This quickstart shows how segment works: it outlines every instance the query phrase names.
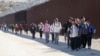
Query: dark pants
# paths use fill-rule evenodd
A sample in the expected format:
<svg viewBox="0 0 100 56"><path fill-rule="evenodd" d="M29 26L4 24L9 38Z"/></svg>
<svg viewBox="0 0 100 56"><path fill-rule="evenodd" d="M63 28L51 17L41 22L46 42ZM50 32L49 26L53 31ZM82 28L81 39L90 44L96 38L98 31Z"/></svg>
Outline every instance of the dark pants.
<svg viewBox="0 0 100 56"><path fill-rule="evenodd" d="M23 30L27 33L25 34L28 34L28 29Z"/></svg>
<svg viewBox="0 0 100 56"><path fill-rule="evenodd" d="M66 43L67 38L66 40L67 36L67 33L64 33L64 38Z"/></svg>
<svg viewBox="0 0 100 56"><path fill-rule="evenodd" d="M33 31L32 34L32 38L35 39L35 31Z"/></svg>
<svg viewBox="0 0 100 56"><path fill-rule="evenodd" d="M73 50L77 49L77 37L73 37L75 38L70 38L71 42L71 49Z"/></svg>
<svg viewBox="0 0 100 56"><path fill-rule="evenodd" d="M86 48L87 39L87 35L83 34L81 36L81 44L82 48Z"/></svg>
<svg viewBox="0 0 100 56"><path fill-rule="evenodd" d="M67 40L67 44L69 48L70 45L70 37L68 35Z"/></svg>
<svg viewBox="0 0 100 56"><path fill-rule="evenodd" d="M89 48L91 47L92 39L92 35L88 35L87 39L87 43Z"/></svg>
<svg viewBox="0 0 100 56"><path fill-rule="evenodd" d="M52 44L54 41L54 33L51 33L52 39Z"/></svg>
<svg viewBox="0 0 100 56"><path fill-rule="evenodd" d="M39 31L40 35L40 38L42 38L43 31Z"/></svg>
<svg viewBox="0 0 100 56"><path fill-rule="evenodd" d="M14 32L14 29L12 29L12 32Z"/></svg>
<svg viewBox="0 0 100 56"><path fill-rule="evenodd" d="M80 48L81 46L81 38L79 37L78 36L76 42L77 40L77 48Z"/></svg>
<svg viewBox="0 0 100 56"><path fill-rule="evenodd" d="M70 44L70 38L69 33L65 33L65 43L67 40L67 45L69 48Z"/></svg>
<svg viewBox="0 0 100 56"><path fill-rule="evenodd" d="M20 34L22 34L22 30L20 30Z"/></svg>
<svg viewBox="0 0 100 56"><path fill-rule="evenodd" d="M7 31L7 29L8 28L4 27L4 30Z"/></svg>
<svg viewBox="0 0 100 56"><path fill-rule="evenodd" d="M18 32L18 30L15 30L15 34L19 33Z"/></svg>

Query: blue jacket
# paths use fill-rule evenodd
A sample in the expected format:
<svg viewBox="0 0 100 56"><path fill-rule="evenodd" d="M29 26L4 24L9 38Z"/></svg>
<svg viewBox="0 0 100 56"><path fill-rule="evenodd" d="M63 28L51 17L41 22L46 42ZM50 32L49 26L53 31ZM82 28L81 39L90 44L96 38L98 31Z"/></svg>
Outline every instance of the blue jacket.
<svg viewBox="0 0 100 56"><path fill-rule="evenodd" d="M88 30L89 30L89 34L93 34L95 29L94 28L92 25L89 25Z"/></svg>

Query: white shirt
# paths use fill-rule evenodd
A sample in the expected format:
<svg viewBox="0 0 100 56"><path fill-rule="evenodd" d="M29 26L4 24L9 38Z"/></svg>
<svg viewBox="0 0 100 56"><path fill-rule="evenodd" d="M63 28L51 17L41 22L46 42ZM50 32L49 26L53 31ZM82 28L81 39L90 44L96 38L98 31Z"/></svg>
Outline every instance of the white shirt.
<svg viewBox="0 0 100 56"><path fill-rule="evenodd" d="M39 24L39 26L38 24L39 30L43 30L43 26L45 26L43 24Z"/></svg>
<svg viewBox="0 0 100 56"><path fill-rule="evenodd" d="M54 22L54 33L60 33L60 31L62 27L60 22L56 22L55 24Z"/></svg>
<svg viewBox="0 0 100 56"><path fill-rule="evenodd" d="M70 32L70 37L73 38L78 36L78 30L79 30L77 26L74 25L73 24L69 30Z"/></svg>
<svg viewBox="0 0 100 56"><path fill-rule="evenodd" d="M50 32L53 33L54 31L54 27L53 23L50 27Z"/></svg>

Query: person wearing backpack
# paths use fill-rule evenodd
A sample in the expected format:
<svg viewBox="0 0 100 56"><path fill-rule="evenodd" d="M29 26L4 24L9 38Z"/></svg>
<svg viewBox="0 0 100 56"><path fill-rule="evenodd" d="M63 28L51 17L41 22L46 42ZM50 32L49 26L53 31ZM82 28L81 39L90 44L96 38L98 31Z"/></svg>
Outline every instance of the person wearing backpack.
<svg viewBox="0 0 100 56"><path fill-rule="evenodd" d="M38 25L40 36L41 40L43 36L43 27L44 25L41 21L39 25Z"/></svg>
<svg viewBox="0 0 100 56"><path fill-rule="evenodd" d="M87 41L88 49L91 49L92 39L93 33L94 35L95 30L93 26L90 22L88 22L89 24L88 31L89 29L88 38L87 36Z"/></svg>
<svg viewBox="0 0 100 56"><path fill-rule="evenodd" d="M32 38L35 39L36 28L36 24L34 23L33 22L30 26L30 31L32 34Z"/></svg>
<svg viewBox="0 0 100 56"><path fill-rule="evenodd" d="M67 41L67 45L69 49L70 43L70 39L69 32L67 32L68 29L71 25L71 18L69 18L67 22L65 22L63 26L65 35L64 38L66 43Z"/></svg>
<svg viewBox="0 0 100 56"><path fill-rule="evenodd" d="M78 18L76 18L75 21L79 30L78 33L77 44L77 48L79 51L81 44L81 39L80 28L81 20Z"/></svg>
<svg viewBox="0 0 100 56"><path fill-rule="evenodd" d="M87 39L88 35L88 23L86 21L85 17L82 17L80 27L81 40L81 46L82 48L86 48Z"/></svg>

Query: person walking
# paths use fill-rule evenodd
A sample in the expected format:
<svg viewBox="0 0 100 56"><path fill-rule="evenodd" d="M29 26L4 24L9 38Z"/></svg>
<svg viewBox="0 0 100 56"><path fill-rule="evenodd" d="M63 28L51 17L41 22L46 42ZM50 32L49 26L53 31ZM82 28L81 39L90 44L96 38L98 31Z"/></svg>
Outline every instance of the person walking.
<svg viewBox="0 0 100 56"><path fill-rule="evenodd" d="M54 43L54 24L55 23L51 24L50 29L51 36L52 38L52 43Z"/></svg>
<svg viewBox="0 0 100 56"><path fill-rule="evenodd" d="M20 34L22 34L23 26L24 25L20 24L19 27Z"/></svg>
<svg viewBox="0 0 100 56"><path fill-rule="evenodd" d="M15 34L17 34L19 30L18 24L15 24Z"/></svg>
<svg viewBox="0 0 100 56"><path fill-rule="evenodd" d="M25 24L24 26L24 30L26 33L27 35L28 33L29 28L28 24Z"/></svg>
<svg viewBox="0 0 100 56"><path fill-rule="evenodd" d="M70 39L69 32L67 32L68 29L71 25L71 18L69 18L67 22L65 22L63 26L64 30L65 37L64 35L65 42L67 42L67 45L69 49L70 43Z"/></svg>
<svg viewBox="0 0 100 56"><path fill-rule="evenodd" d="M54 21L54 39L55 43L53 44L58 45L59 43L58 44L59 41L59 35L62 28L61 24L58 19L57 17Z"/></svg>
<svg viewBox="0 0 100 56"><path fill-rule="evenodd" d="M35 39L36 28L36 24L34 23L33 22L30 26L30 31L32 34L32 38Z"/></svg>
<svg viewBox="0 0 100 56"><path fill-rule="evenodd" d="M88 29L89 25L86 21L85 17L82 17L80 27L81 40L81 46L82 48L86 48L87 39L88 35Z"/></svg>
<svg viewBox="0 0 100 56"><path fill-rule="evenodd" d="M80 27L81 21L78 17L77 19L76 17L75 22L79 29L77 40L77 49L80 49L81 47L81 38Z"/></svg>
<svg viewBox="0 0 100 56"><path fill-rule="evenodd" d="M43 26L44 26L42 22L41 21L39 25L38 25L40 36L41 40L42 39L43 31Z"/></svg>
<svg viewBox="0 0 100 56"><path fill-rule="evenodd" d="M50 23L49 25L48 20L46 20L43 28L43 31L45 34L46 43L49 43L49 39L50 27Z"/></svg>
<svg viewBox="0 0 100 56"><path fill-rule="evenodd" d="M78 42L77 44L78 32L79 30L77 24L75 23L75 19L72 19L72 23L71 27L68 28L68 30L70 37L71 42L70 45L72 50L77 50L77 48L78 44L77 46Z"/></svg>
<svg viewBox="0 0 100 56"><path fill-rule="evenodd" d="M88 27L89 31L88 35L87 40L88 49L91 49L92 39L93 35L95 32L95 30L93 26L90 22L88 22L89 24L89 29Z"/></svg>
<svg viewBox="0 0 100 56"><path fill-rule="evenodd" d="M13 33L14 31L14 24L11 24L11 29Z"/></svg>
<svg viewBox="0 0 100 56"><path fill-rule="evenodd" d="M7 24L4 24L4 31L7 31Z"/></svg>

